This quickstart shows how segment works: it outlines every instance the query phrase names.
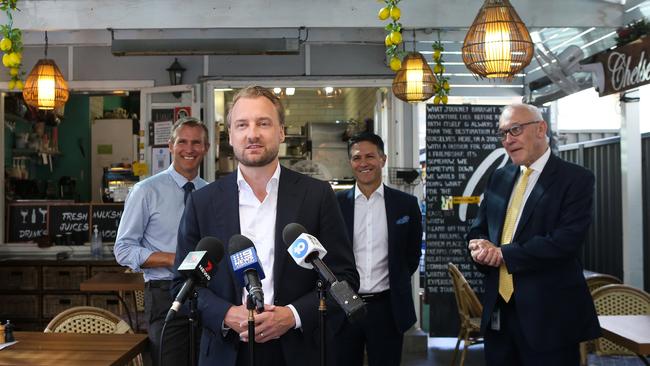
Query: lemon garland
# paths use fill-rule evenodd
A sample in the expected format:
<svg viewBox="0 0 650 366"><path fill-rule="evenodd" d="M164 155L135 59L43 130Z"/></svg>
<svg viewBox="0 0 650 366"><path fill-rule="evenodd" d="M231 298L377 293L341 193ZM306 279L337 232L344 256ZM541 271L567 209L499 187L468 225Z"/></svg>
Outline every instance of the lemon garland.
<svg viewBox="0 0 650 366"><path fill-rule="evenodd" d="M433 49L433 59L435 63L433 69L433 73L435 74L437 81L436 85L434 87L435 95L433 103L437 105L441 103L446 105L448 102L448 96L450 92L449 78L443 75L445 70L443 63L442 55L444 48L441 42L439 41L433 43L432 47Z"/></svg>
<svg viewBox="0 0 650 366"><path fill-rule="evenodd" d="M11 78L8 84L10 90L16 89L21 91L24 86L22 79L24 73L20 70L22 62L22 55L23 47L21 30L13 27L13 19L12 12L17 10L17 4L18 0L0 0L0 10L5 12L9 21L8 24L0 26L0 32L3 38L0 41L0 50L4 52L2 59L3 65L7 68Z"/></svg>
<svg viewBox="0 0 650 366"><path fill-rule="evenodd" d="M402 36L401 32L402 28L402 24L397 21L401 18L401 11L397 4L402 0L384 0L386 6L379 9L378 17L381 21L390 19L390 23L385 26L387 33L385 38L386 54L389 61L389 66L392 71L396 72L401 69L401 59L403 56L403 51L398 50L399 45L402 43Z"/></svg>

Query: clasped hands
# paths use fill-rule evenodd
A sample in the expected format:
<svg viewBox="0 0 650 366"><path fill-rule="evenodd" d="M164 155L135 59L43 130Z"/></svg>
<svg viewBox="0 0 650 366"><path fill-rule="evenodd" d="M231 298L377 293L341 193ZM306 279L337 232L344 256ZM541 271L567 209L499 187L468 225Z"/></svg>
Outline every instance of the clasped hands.
<svg viewBox="0 0 650 366"><path fill-rule="evenodd" d="M270 340L279 338L290 329L295 328L295 319L292 311L288 307L271 305L265 304L264 312L254 315L255 323L255 342L260 343L264 343ZM241 341L248 342L249 337L248 332L248 309L243 305L233 306L227 311L224 321L225 325L238 333Z"/></svg>
<svg viewBox="0 0 650 366"><path fill-rule="evenodd" d="M482 239L473 239L469 241L468 249L469 248L472 259L477 263L483 265L495 267L498 267L505 262L504 261L501 249L488 240Z"/></svg>

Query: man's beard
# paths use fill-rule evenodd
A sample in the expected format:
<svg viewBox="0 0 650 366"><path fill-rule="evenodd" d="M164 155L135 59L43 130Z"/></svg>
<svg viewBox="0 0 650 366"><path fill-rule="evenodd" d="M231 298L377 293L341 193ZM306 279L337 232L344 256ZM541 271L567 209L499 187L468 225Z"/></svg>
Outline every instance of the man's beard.
<svg viewBox="0 0 650 366"><path fill-rule="evenodd" d="M256 155L252 158L246 157L243 151L239 151L234 148L234 153L236 158L239 162L241 164L248 167L262 167L267 165L273 162L277 158L279 150L279 145L276 149L272 150L267 150L261 155Z"/></svg>

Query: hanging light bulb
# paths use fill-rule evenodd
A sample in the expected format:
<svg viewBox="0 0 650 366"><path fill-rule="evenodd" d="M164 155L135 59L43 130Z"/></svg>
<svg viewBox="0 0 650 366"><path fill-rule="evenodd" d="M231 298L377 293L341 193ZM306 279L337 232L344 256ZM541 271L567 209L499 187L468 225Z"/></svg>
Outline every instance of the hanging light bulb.
<svg viewBox="0 0 650 366"><path fill-rule="evenodd" d="M423 56L417 52L412 52L407 55L402 62L402 67L397 73L392 84L392 89L395 96L403 101L412 103L417 102L424 101L432 97L435 91L436 78Z"/></svg>
<svg viewBox="0 0 650 366"><path fill-rule="evenodd" d="M23 98L27 104L42 110L52 110L64 104L68 100L69 94L67 84L54 60L48 59L47 54L48 40L46 31L45 36L45 58L39 60L27 77L23 91Z"/></svg>
<svg viewBox="0 0 650 366"><path fill-rule="evenodd" d="M479 11L465 38L462 49L463 60L468 69L479 77L512 79L513 76L525 68L532 59L534 46L527 29L508 0L486 0Z"/></svg>

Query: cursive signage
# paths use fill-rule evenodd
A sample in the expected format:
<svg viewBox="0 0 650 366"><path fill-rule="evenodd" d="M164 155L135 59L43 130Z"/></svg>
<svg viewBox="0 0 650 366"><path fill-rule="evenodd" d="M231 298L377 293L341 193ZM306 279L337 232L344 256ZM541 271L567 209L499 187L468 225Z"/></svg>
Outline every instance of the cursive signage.
<svg viewBox="0 0 650 366"><path fill-rule="evenodd" d="M604 89L599 91L599 95L603 96L628 90L650 83L650 63L648 59L650 56L650 37L646 36L636 41L615 49L596 56L596 61L602 64L605 72L605 78Z"/></svg>

